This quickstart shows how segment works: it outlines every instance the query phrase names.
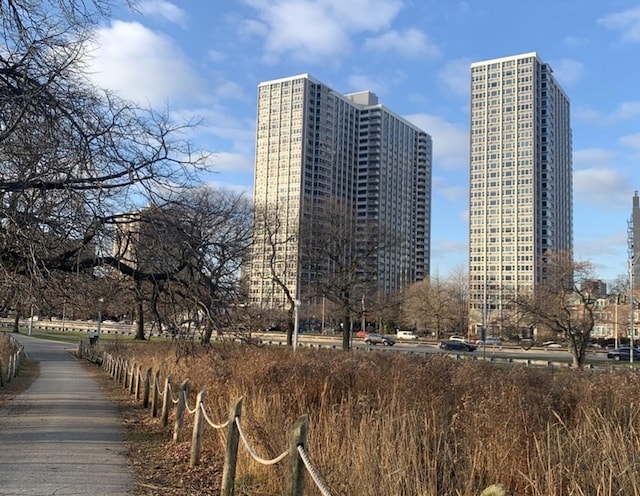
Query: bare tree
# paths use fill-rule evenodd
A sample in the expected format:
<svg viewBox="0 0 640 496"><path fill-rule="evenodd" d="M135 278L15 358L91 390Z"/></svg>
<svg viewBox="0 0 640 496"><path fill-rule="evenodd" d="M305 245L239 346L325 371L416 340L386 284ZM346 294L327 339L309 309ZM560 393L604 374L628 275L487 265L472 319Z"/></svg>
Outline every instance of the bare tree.
<svg viewBox="0 0 640 496"><path fill-rule="evenodd" d="M112 258L104 261L118 267L119 271L130 276L138 303L137 339L144 339L144 305L159 325L169 329L178 337L198 331L202 343L208 343L216 330L229 323L230 309L244 302L240 282L240 266L246 257L251 238L251 210L249 202L243 195L220 189L201 187L178 195L169 203L123 216L114 241L116 252Z"/></svg>
<svg viewBox="0 0 640 496"><path fill-rule="evenodd" d="M582 369L586 360L586 351L594 325L594 306L596 301L591 282L595 280L591 263L573 261L568 253L547 253L542 264L543 276L533 295L520 295L516 300L519 310L529 318L532 324L545 326L553 331L561 332L568 341L574 367Z"/></svg>
<svg viewBox="0 0 640 496"><path fill-rule="evenodd" d="M262 205L254 213L254 260L264 260L263 268L264 272L260 273L260 267L253 268L255 274L265 280L270 280L275 287L282 293L282 298L275 298L275 302L284 299L286 310L288 316L286 325L287 339L287 345L292 346L293 340L296 298L293 282L296 278L298 269L297 258L285 256L287 245L297 245L298 239L298 231L287 230L280 212L278 205Z"/></svg>
<svg viewBox="0 0 640 496"><path fill-rule="evenodd" d="M348 350L351 346L351 333L352 315L359 314L363 295L376 293L376 265L372 261L380 247L380 233L377 223L357 222L354 209L336 199L327 200L318 206L313 222L307 223L301 235L303 277L306 281L310 296L325 297L336 305L340 314L343 333L343 349Z"/></svg>
<svg viewBox="0 0 640 496"><path fill-rule="evenodd" d="M445 280L438 277L416 283L408 288L405 293L405 301L403 307L404 320L417 322L423 328L428 329L435 333L436 339L440 339L444 332L466 333L466 278L463 272L459 269Z"/></svg>
<svg viewBox="0 0 640 496"><path fill-rule="evenodd" d="M25 279L19 286L30 288L35 295L63 273L93 272L96 266L106 262L118 269L118 261L107 255L110 248L104 241L120 212L135 210L143 204L162 203L167 193L192 186L197 179L197 173L206 163L206 155L194 151L190 143L179 138L179 134L194 123L174 124L167 113L162 114L135 106L91 85L85 75L85 63L92 32L99 21L109 14L110 2L101 0L87 2L75 0L0 0L0 125L0 269L4 278Z"/></svg>

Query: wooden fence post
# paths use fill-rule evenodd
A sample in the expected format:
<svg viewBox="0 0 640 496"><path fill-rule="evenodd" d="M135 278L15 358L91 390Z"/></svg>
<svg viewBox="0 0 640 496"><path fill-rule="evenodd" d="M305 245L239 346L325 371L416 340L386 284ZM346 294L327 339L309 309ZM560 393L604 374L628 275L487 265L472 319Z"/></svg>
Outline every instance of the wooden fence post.
<svg viewBox="0 0 640 496"><path fill-rule="evenodd" d="M151 379L152 369L148 367L146 374L144 382L143 401L142 401L144 409L145 407L146 409L149 405L149 400L151 383Z"/></svg>
<svg viewBox="0 0 640 496"><path fill-rule="evenodd" d="M9 366L7 376L7 384L10 383L17 374L17 370L16 363L17 359L15 353L14 353L10 355L9 362Z"/></svg>
<svg viewBox="0 0 640 496"><path fill-rule="evenodd" d="M135 388L134 386L135 392L134 390L135 395L135 399L138 400L140 396L140 385L141 367L139 364L135 369L135 375L136 373L135 380Z"/></svg>
<svg viewBox="0 0 640 496"><path fill-rule="evenodd" d="M130 365L128 360L124 360L123 364L123 368L121 374L120 380L119 382L122 387L126 390L127 386L128 376L128 372L130 368Z"/></svg>
<svg viewBox="0 0 640 496"><path fill-rule="evenodd" d="M170 386L171 384L171 378L169 375L165 380L163 396L163 401L161 413L161 425L166 428L168 421L170 406L172 402Z"/></svg>
<svg viewBox="0 0 640 496"><path fill-rule="evenodd" d="M135 377L136 364L132 363L129 369L128 374L128 386L129 394L133 394L134 390L135 382L134 375Z"/></svg>
<svg viewBox="0 0 640 496"><path fill-rule="evenodd" d="M160 372L157 370L154 376L153 386L153 390L151 398L151 411L152 417L156 418L158 413L159 393L160 393L159 388L159 380Z"/></svg>
<svg viewBox="0 0 640 496"><path fill-rule="evenodd" d="M303 496L304 492L304 484L305 468L304 463L298 451L298 445L306 449L308 425L308 419L307 415L302 415L297 421L292 430L290 440L289 455L291 456L290 473L290 489L286 494L290 496Z"/></svg>
<svg viewBox="0 0 640 496"><path fill-rule="evenodd" d="M201 445L202 441L204 415L203 414L203 403L206 396L206 391L203 390L198 393L195 408L195 416L192 435L192 441L190 461L190 467L192 468L198 465L200 460Z"/></svg>
<svg viewBox="0 0 640 496"><path fill-rule="evenodd" d="M188 389L188 380L185 380L181 385L179 392L179 397L176 409L176 414L174 424L173 442L178 442L180 438L180 434L182 429L185 406L186 397Z"/></svg>
<svg viewBox="0 0 640 496"><path fill-rule="evenodd" d="M118 363L118 367L116 377L116 383L119 384L122 382L122 379L124 375L124 371L126 366L126 361L124 358L120 358L119 362Z"/></svg>
<svg viewBox="0 0 640 496"><path fill-rule="evenodd" d="M237 456L239 440L239 431L236 422L236 418L241 418L242 402L242 398L239 398L231 408L228 423L227 443L223 471L221 496L233 496L234 492L236 467L237 463Z"/></svg>

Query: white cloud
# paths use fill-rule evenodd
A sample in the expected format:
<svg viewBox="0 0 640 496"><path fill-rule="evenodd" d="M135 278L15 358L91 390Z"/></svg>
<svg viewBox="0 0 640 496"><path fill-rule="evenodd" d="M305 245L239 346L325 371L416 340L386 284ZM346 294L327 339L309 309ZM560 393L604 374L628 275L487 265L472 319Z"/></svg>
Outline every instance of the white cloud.
<svg viewBox="0 0 640 496"><path fill-rule="evenodd" d="M363 32L376 32L387 27L402 7L400 0L352 0L348 2L341 0L245 0L245 3L256 11L257 19L247 19L242 24L244 30L248 26L253 34L264 38L264 61L273 62L283 56L291 55L294 59L305 61L317 60L323 57L336 56L349 51L351 46L350 35Z"/></svg>
<svg viewBox="0 0 640 496"><path fill-rule="evenodd" d="M578 108L575 113L576 117L585 121L601 125L609 125L633 119L640 117L640 101L622 102L614 111L608 114L591 108Z"/></svg>
<svg viewBox="0 0 640 496"><path fill-rule="evenodd" d="M454 60L448 61L442 69L438 73L438 78L441 83L454 94L462 96L468 96L470 88L469 79L470 81L470 65L471 61L467 59L458 59Z"/></svg>
<svg viewBox="0 0 640 496"><path fill-rule="evenodd" d="M602 166L612 164L616 158L617 154L609 150L598 148L577 150L573 152L573 158L574 168L587 168L595 166Z"/></svg>
<svg viewBox="0 0 640 496"><path fill-rule="evenodd" d="M448 169L454 169L465 168L468 166L469 142L468 130L459 127L437 116L426 114L415 114L404 117L408 120L419 127L430 135L433 140L434 167L442 167Z"/></svg>
<svg viewBox="0 0 640 496"><path fill-rule="evenodd" d="M597 272L607 268L607 272L613 273L612 270L618 270L624 266L625 257L617 257L620 245L625 246L627 239L626 229L620 229L619 232L603 236L602 233L596 232L584 237L577 237L574 241L574 251L578 260L591 260ZM602 259L599 262L591 259L596 258Z"/></svg>
<svg viewBox="0 0 640 496"><path fill-rule="evenodd" d="M375 79L363 74L353 74L348 76L348 83L351 89L355 92L364 91L368 90L374 92L377 96L381 95L384 91L386 87L385 83Z"/></svg>
<svg viewBox="0 0 640 496"><path fill-rule="evenodd" d="M590 168L581 170L575 171L573 176L575 203L593 204L605 206L619 206L628 203L627 198L620 193L628 190L628 178L624 176L621 172L613 169L603 168Z"/></svg>
<svg viewBox="0 0 640 496"><path fill-rule="evenodd" d="M204 85L192 68L186 56L170 38L150 30L139 23L116 21L109 27L102 28L97 31L96 46L91 52L94 58L90 62L90 76L98 86L116 91L120 96L144 105L163 106L169 103L174 103L186 95L190 98L204 97Z"/></svg>
<svg viewBox="0 0 640 496"><path fill-rule="evenodd" d="M571 86L581 79L584 72L584 64L578 61L565 58L552 63L555 76L562 83L567 86Z"/></svg>
<svg viewBox="0 0 640 496"><path fill-rule="evenodd" d="M430 40L426 34L419 30L414 28L410 28L403 31L392 30L375 37L367 38L364 44L364 49L374 52L381 52L394 53L407 58L426 58L430 59L439 56L440 52L437 46Z"/></svg>
<svg viewBox="0 0 640 496"><path fill-rule="evenodd" d="M184 27L186 24L186 20L187 16L185 11L171 2L164 0L145 0L135 5L135 8L143 14L161 18Z"/></svg>
<svg viewBox="0 0 640 496"><path fill-rule="evenodd" d="M628 146L635 149L640 150L640 133L634 133L636 134L632 134L624 136L619 139L619 142L624 145Z"/></svg>
<svg viewBox="0 0 640 496"><path fill-rule="evenodd" d="M235 173L252 172L254 169L254 162L253 157L241 154L226 152L218 152L213 154L211 161L214 171L221 172L231 172Z"/></svg>
<svg viewBox="0 0 640 496"><path fill-rule="evenodd" d="M623 11L610 14L602 18L598 19L598 23L609 29L619 32L621 40L625 42L640 42L640 5L639 5Z"/></svg>
<svg viewBox="0 0 640 496"><path fill-rule="evenodd" d="M374 92L377 96L381 97L393 86L400 84L406 80L406 74L400 71L396 71L390 74L384 73L377 73L377 77L372 77L368 75L360 73L355 73L348 76L348 84L351 91L356 92L364 91L368 90Z"/></svg>
<svg viewBox="0 0 640 496"><path fill-rule="evenodd" d="M220 180L222 176L214 175L210 178L212 179L207 180L205 184L216 189L220 189L227 190L240 194L244 195L247 199L252 199L253 189L251 185L241 184L236 183L236 182Z"/></svg>
<svg viewBox="0 0 640 496"><path fill-rule="evenodd" d="M230 100L247 101L250 100L243 87L234 81L225 80L216 83L213 92L216 97L223 100Z"/></svg>

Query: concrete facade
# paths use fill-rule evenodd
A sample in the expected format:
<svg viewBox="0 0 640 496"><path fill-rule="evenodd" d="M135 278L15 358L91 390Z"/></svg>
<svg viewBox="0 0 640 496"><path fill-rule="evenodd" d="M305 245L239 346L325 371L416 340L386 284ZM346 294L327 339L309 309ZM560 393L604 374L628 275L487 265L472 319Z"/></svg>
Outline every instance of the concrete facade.
<svg viewBox="0 0 640 496"><path fill-rule="evenodd" d="M485 318L504 320L510 310L509 302L515 295L531 292L542 279L540 262L549 251L571 253L573 245L572 223L572 142L569 99L554 78L551 68L533 52L473 63L471 67L471 79L469 255L470 293L469 305L472 324Z"/></svg>
<svg viewBox="0 0 640 496"><path fill-rule="evenodd" d="M319 213L329 202L338 203L349 212L350 224L346 228L356 236L360 225L367 222L376 223L382 236L394 240L393 245L379 238L379 249L366 263L376 275L377 290L390 294L429 275L431 195L431 138L423 131L379 103L376 95L368 91L347 95L341 94L307 74L260 83L258 96L254 202L256 213L253 249L249 272L250 301L269 309L286 305L285 293L272 281L270 264L276 266L289 291L299 299L309 294L317 274L305 266L301 253L301 239L306 228L312 225L316 236L329 231ZM266 232L266 223L277 224L278 228L270 240Z"/></svg>

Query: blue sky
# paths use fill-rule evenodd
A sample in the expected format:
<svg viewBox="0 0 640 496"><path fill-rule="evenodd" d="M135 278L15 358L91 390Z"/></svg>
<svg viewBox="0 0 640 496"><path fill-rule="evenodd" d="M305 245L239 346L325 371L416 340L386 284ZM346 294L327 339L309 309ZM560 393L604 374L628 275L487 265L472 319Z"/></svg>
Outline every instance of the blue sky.
<svg viewBox="0 0 640 496"><path fill-rule="evenodd" d="M627 273L627 221L630 217L633 191L640 190L640 0L546 0L530 1L466 0L195 0L188 1L140 0L135 13L122 7L98 32L91 67L93 80L129 99L163 110L168 107L178 117L198 116L203 123L190 139L213 154L214 173L206 179L221 186L251 190L253 181L256 96L259 82L308 72L341 93L371 90L377 93L381 103L421 127L434 138L431 274L446 277L454 267L467 266L469 71L470 62L535 51L550 66L571 100L574 159L574 244L576 260L591 260L599 277L607 281Z"/></svg>

